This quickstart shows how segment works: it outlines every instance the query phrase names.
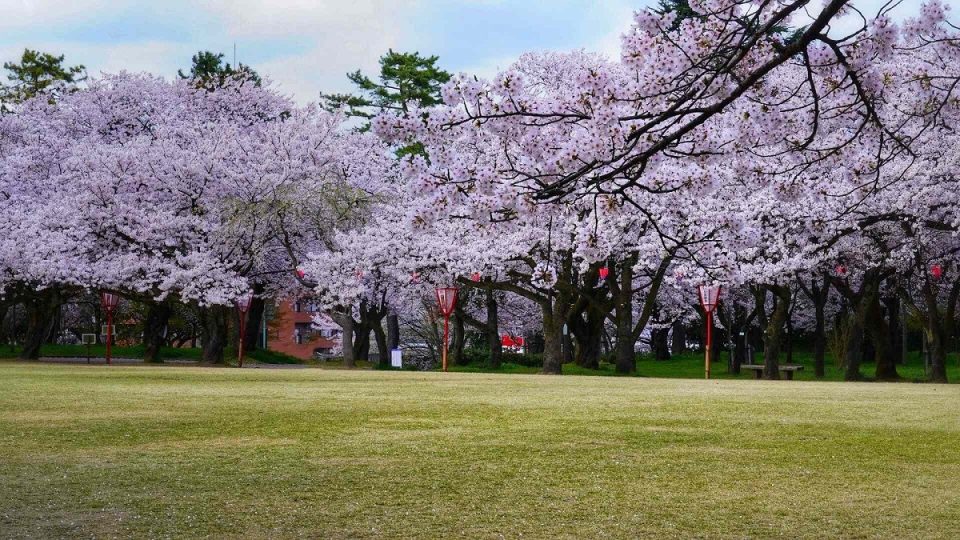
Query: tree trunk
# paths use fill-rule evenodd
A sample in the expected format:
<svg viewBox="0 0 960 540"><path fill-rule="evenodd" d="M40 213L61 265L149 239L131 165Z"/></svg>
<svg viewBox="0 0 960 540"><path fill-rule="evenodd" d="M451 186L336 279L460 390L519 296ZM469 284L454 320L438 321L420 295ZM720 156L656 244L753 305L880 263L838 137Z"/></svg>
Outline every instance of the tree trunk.
<svg viewBox="0 0 960 540"><path fill-rule="evenodd" d="M490 367L494 369L500 369L502 361L502 345L499 333L498 308L498 304L496 298L492 289L488 289L486 292L485 304L486 302L486 336L488 343L490 359Z"/></svg>
<svg viewBox="0 0 960 540"><path fill-rule="evenodd" d="M356 366L356 356L354 346L355 322L352 316L352 308L343 308L329 312L330 317L341 327L341 344L344 367L352 368Z"/></svg>
<svg viewBox="0 0 960 540"><path fill-rule="evenodd" d="M848 321L848 336L846 346L846 357L844 360L844 381L855 381L863 379L860 373L860 365L862 358L863 328L863 318L860 307L858 307L851 312Z"/></svg>
<svg viewBox="0 0 960 540"><path fill-rule="evenodd" d="M459 309L454 312L450 319L451 345L451 360L454 365L466 365L468 361L464 352L465 348L465 327L463 318L457 312Z"/></svg>
<svg viewBox="0 0 960 540"><path fill-rule="evenodd" d="M390 355L387 343L387 337L382 324L382 320L372 321L372 327L378 350L378 365L382 368L390 367Z"/></svg>
<svg viewBox="0 0 960 540"><path fill-rule="evenodd" d="M578 366L588 369L599 369L599 364L602 346L602 337L604 318L604 314L592 307L585 309L586 320L580 317L575 317L571 324L568 323L568 328L574 330L573 334L576 340L575 357L574 361Z"/></svg>
<svg viewBox="0 0 960 540"><path fill-rule="evenodd" d="M227 308L223 306L211 306L202 309L203 328L202 345L202 361L206 363L219 364L225 363L224 352L228 339Z"/></svg>
<svg viewBox="0 0 960 540"><path fill-rule="evenodd" d="M400 349L400 336L399 317L395 313L387 315L387 346L389 350Z"/></svg>
<svg viewBox="0 0 960 540"><path fill-rule="evenodd" d="M621 265L617 278L620 282L615 300L614 309L615 320L616 356L616 372L623 374L635 373L636 369L636 359L635 348L632 292L633 282L633 269L629 262Z"/></svg>
<svg viewBox="0 0 960 540"><path fill-rule="evenodd" d="M266 301L258 296L254 296L251 302L247 317L244 340L244 348L245 354L257 349L262 333L262 327L261 325L264 321L264 314L266 310ZM255 289L255 295L263 292L257 292Z"/></svg>
<svg viewBox="0 0 960 540"><path fill-rule="evenodd" d="M879 296L879 286L871 290L871 294L864 300L867 302L864 323L869 330L869 334L873 345L875 366L875 378L879 380L895 380L899 378L896 368L895 361L890 339L890 328L884 319L881 308Z"/></svg>
<svg viewBox="0 0 960 540"><path fill-rule="evenodd" d="M5 321L8 310L10 305L6 302L0 301L0 344L4 344L8 342L8 337L5 328Z"/></svg>
<svg viewBox="0 0 960 540"><path fill-rule="evenodd" d="M763 375L765 379L776 380L780 379L779 368L779 357L781 346L781 338L784 325L787 319L791 297L791 291L789 287L779 285L767 287L773 293L775 305L764 333L764 366Z"/></svg>
<svg viewBox="0 0 960 540"><path fill-rule="evenodd" d="M369 361L370 347L370 337L371 327L365 322L361 322L354 327L354 345L353 347L355 356L357 361Z"/></svg>
<svg viewBox="0 0 960 540"><path fill-rule="evenodd" d="M46 342L53 329L56 312L61 302L60 291L54 288L50 288L34 293L25 303L27 327L23 348L20 353L19 358L25 360L34 360L39 358L41 345Z"/></svg>
<svg viewBox="0 0 960 540"><path fill-rule="evenodd" d="M143 341L145 350L144 357L144 361L149 363L162 362L161 353L161 347L166 344L166 330L169 319L172 313L172 309L165 303L162 302L158 303L151 303L148 307L143 330Z"/></svg>
<svg viewBox="0 0 960 540"><path fill-rule="evenodd" d="M562 327L564 323L563 317L555 314L552 302L546 301L541 303L541 308L543 320L543 333L544 343L542 373L547 374L562 374Z"/></svg>
<svg viewBox="0 0 960 540"><path fill-rule="evenodd" d="M672 326L672 332L671 351L673 355L679 355L687 352L686 341L686 330L683 321L675 321Z"/></svg>
<svg viewBox="0 0 960 540"><path fill-rule="evenodd" d="M925 330L930 357L930 372L929 379L931 382L944 383L948 383L946 368L947 360L946 345L943 333L938 327L939 325L934 324L926 326Z"/></svg>
<svg viewBox="0 0 960 540"><path fill-rule="evenodd" d="M667 361L671 359L671 356L669 348L669 330L668 326L663 328L656 328L651 331L651 347L654 354L654 359L658 361Z"/></svg>

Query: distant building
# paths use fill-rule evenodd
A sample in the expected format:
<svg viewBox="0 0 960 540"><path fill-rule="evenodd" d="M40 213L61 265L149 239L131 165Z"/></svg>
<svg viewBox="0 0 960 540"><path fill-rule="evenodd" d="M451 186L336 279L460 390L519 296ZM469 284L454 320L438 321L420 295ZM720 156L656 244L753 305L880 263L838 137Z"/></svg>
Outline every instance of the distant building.
<svg viewBox="0 0 960 540"><path fill-rule="evenodd" d="M267 321L267 349L305 360L313 358L317 355L334 356L340 349L341 329L324 316L316 303L308 299L287 299L276 301L270 317ZM313 321L318 318L321 320L319 326Z"/></svg>

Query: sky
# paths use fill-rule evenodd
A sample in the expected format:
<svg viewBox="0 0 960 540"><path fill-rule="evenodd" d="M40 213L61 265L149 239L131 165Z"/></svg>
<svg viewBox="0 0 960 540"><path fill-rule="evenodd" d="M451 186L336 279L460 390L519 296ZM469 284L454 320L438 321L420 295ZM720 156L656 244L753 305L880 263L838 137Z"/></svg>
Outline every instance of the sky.
<svg viewBox="0 0 960 540"><path fill-rule="evenodd" d="M65 55L67 64L84 64L92 76L124 70L174 77L179 69L188 70L191 56L199 50L223 52L230 61L236 45L236 58L270 79L284 93L303 103L316 100L320 92L342 92L352 89L344 74L359 69L375 75L378 58L389 49L439 56L442 69L488 76L509 65L525 51L586 49L617 57L620 35L629 27L632 12L657 2L653 0L211 0L0 0L0 60L17 60L25 47ZM914 14L921 0L902 0L894 14L897 19ZM883 0L854 0L854 4L866 12L875 11ZM944 0L953 6L953 19L960 17L960 0Z"/></svg>

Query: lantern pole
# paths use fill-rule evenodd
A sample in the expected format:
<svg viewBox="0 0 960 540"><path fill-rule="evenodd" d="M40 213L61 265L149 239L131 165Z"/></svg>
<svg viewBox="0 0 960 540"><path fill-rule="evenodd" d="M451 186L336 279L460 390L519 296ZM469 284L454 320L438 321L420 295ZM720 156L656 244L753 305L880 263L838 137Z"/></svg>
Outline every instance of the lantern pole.
<svg viewBox="0 0 960 540"><path fill-rule="evenodd" d="M712 311L708 311L706 318L706 340L705 363L705 379L710 379L711 369L711 359L712 337L712 330L713 324L712 315Z"/></svg>
<svg viewBox="0 0 960 540"><path fill-rule="evenodd" d="M448 372L448 344L449 322L449 316L445 315L444 320L444 344L442 352L442 368L444 372Z"/></svg>
<svg viewBox="0 0 960 540"><path fill-rule="evenodd" d="M436 294L439 308L441 313L444 317L444 329L442 355L442 368L444 372L448 372L448 349L449 319L456 307L458 289L455 287L436 287Z"/></svg>
<svg viewBox="0 0 960 540"><path fill-rule="evenodd" d="M698 289L701 305L705 313L706 334L705 359L705 378L710 380L711 368L712 329L713 327L713 312L718 303L721 290L721 286L714 286L700 285Z"/></svg>
<svg viewBox="0 0 960 540"><path fill-rule="evenodd" d="M234 302L238 313L239 328L238 345L238 367L243 368L243 363L244 349L247 321L247 317L252 301L252 292Z"/></svg>
<svg viewBox="0 0 960 540"><path fill-rule="evenodd" d="M113 310L108 307L106 311L107 311L107 323L106 346L106 364L111 365L112 351L111 347L113 324L112 325L113 318Z"/></svg>

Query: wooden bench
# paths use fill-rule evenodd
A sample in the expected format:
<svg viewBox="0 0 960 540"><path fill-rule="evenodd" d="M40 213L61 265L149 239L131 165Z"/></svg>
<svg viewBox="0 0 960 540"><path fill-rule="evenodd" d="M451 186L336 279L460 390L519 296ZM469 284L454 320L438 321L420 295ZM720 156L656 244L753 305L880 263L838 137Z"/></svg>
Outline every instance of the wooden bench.
<svg viewBox="0 0 960 540"><path fill-rule="evenodd" d="M787 380L793 380L794 374L795 372L804 370L804 365L792 364L781 364L779 367L779 371L784 374ZM744 371L744 369L753 371L756 379L762 379L764 367L762 364L741 364L740 368Z"/></svg>

